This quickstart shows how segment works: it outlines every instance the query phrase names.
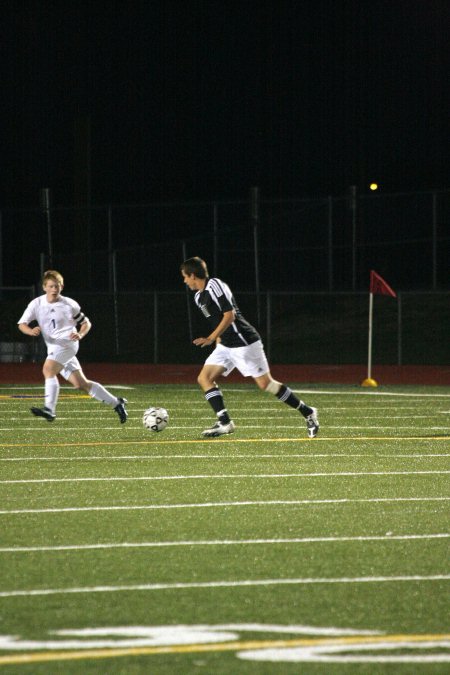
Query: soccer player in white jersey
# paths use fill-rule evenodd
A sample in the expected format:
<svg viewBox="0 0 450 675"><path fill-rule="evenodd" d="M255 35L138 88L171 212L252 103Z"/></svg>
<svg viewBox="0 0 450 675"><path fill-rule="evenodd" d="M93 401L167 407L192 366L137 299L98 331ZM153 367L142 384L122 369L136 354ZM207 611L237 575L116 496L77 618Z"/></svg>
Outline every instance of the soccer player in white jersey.
<svg viewBox="0 0 450 675"><path fill-rule="evenodd" d="M208 337L198 337L192 342L198 346L203 347L215 344L215 348L206 360L198 378L198 382L217 417L217 421L211 428L204 430L202 435L206 437L215 437L235 431L235 426L226 409L222 393L216 383L219 376L227 376L235 367L245 376L251 376L257 385L262 390L275 395L279 400L299 411L306 421L308 436L313 439L319 431L319 423L316 409L305 404L285 385L272 377L260 336L256 330L242 315L228 285L218 278L209 278L206 262L197 256L188 259L181 264L181 271L184 282L189 289L195 293L194 302L212 326Z"/></svg>
<svg viewBox="0 0 450 675"><path fill-rule="evenodd" d="M56 417L56 408L60 388L58 376L60 374L76 388L85 391L93 398L110 406L118 415L121 423L125 423L128 415L125 409L126 399L114 396L100 384L86 379L76 355L78 351L80 342L90 330L91 322L81 311L80 305L74 300L61 295L64 285L63 276L55 270L49 270L44 273L42 282L44 293L30 302L18 323L19 330L24 334L34 337L42 335L47 347L47 357L43 366L43 373L45 380L45 404L44 408L32 407L31 412L36 416L42 417L51 423ZM29 326L33 321L38 323L33 327Z"/></svg>

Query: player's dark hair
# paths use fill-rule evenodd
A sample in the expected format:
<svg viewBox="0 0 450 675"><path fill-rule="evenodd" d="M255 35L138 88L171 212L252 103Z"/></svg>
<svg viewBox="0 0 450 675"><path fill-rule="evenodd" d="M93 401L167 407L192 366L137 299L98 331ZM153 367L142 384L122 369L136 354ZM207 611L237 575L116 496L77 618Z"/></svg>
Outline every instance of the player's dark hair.
<svg viewBox="0 0 450 675"><path fill-rule="evenodd" d="M204 279L209 277L207 266L205 261L199 257L195 256L186 260L182 263L180 267L181 271L188 275L194 274L198 279Z"/></svg>

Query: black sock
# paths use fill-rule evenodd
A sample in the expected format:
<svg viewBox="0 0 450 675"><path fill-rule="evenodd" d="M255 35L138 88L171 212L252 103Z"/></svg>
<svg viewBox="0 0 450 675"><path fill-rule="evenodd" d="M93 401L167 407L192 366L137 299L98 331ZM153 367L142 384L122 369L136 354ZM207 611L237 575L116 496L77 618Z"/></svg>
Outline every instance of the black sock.
<svg viewBox="0 0 450 675"><path fill-rule="evenodd" d="M305 417L311 414L313 410L297 397L286 385L282 384L277 394L276 395L279 400L296 409Z"/></svg>
<svg viewBox="0 0 450 675"><path fill-rule="evenodd" d="M205 392L205 398L211 406L216 414L220 422L226 424L231 421L227 410L225 406L222 394L219 388L215 387Z"/></svg>
<svg viewBox="0 0 450 675"><path fill-rule="evenodd" d="M298 409L305 419L307 417L311 414L313 413L313 409L302 401L300 401L300 405L299 405Z"/></svg>

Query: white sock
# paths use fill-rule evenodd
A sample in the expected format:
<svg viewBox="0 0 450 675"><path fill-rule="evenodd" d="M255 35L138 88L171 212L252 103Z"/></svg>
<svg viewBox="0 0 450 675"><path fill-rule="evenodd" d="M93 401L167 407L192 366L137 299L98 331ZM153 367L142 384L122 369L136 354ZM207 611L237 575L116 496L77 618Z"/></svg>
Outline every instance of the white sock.
<svg viewBox="0 0 450 675"><path fill-rule="evenodd" d="M96 382L92 382L90 392L89 390L89 395L93 398L101 402L113 407L117 406L119 402L117 398L111 394L100 384Z"/></svg>
<svg viewBox="0 0 450 675"><path fill-rule="evenodd" d="M57 376L53 376L45 379L45 407L51 410L54 415L59 394L60 386L59 381Z"/></svg>

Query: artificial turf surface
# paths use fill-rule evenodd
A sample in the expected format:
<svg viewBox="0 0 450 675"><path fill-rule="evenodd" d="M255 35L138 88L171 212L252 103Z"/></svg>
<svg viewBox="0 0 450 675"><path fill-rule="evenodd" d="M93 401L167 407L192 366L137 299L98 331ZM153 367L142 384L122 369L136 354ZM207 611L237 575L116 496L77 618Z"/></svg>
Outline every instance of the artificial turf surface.
<svg viewBox="0 0 450 675"><path fill-rule="evenodd" d="M121 426L113 410L63 387L54 424L30 416L29 407L41 403L42 387L3 385L0 391L1 428L0 463L0 673L51 673L264 674L319 673L448 673L450 658L449 613L450 393L439 387L380 387L370 392L359 387L291 384L309 404L319 407L320 436L310 441L300 414L250 385L224 385L225 400L236 424L235 434L215 439L201 439L201 431L214 421L201 393L193 386L139 386L114 390L128 398L129 421ZM151 405L166 406L170 416L168 428L158 435L143 428L142 412Z"/></svg>

